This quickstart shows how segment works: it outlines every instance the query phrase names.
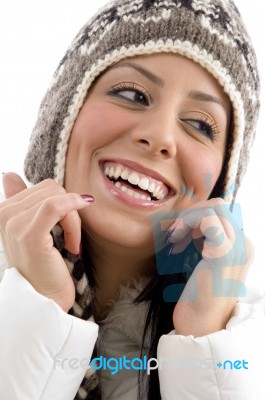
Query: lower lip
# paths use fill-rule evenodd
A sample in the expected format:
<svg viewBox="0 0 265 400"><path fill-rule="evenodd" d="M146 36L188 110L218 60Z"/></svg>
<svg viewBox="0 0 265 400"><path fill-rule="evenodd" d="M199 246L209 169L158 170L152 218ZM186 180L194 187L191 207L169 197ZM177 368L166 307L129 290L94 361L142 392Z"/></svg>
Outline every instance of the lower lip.
<svg viewBox="0 0 265 400"><path fill-rule="evenodd" d="M160 207L165 203L166 199L162 200L155 201L151 201L140 199L138 199L129 195L128 193L124 192L115 186L115 183L114 183L108 179L102 171L101 170L103 178L109 192L115 197L130 206L135 208L142 209L149 209L151 210L156 209Z"/></svg>

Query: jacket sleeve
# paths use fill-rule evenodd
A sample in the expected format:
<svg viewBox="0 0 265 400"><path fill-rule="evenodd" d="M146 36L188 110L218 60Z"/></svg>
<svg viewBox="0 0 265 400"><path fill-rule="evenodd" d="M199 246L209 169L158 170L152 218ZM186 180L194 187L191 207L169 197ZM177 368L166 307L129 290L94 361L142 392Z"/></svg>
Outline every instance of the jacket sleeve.
<svg viewBox="0 0 265 400"><path fill-rule="evenodd" d="M88 366L97 337L98 327L94 322L85 321L69 315L62 310L55 302L39 294L19 272L16 268L5 269L0 257L0 273L2 268L3 276L0 287L0 399L25 400L73 400Z"/></svg>
<svg viewBox="0 0 265 400"><path fill-rule="evenodd" d="M257 396L262 399L265 394L264 363L265 357L265 323L264 312L265 300L258 300L253 304L237 303L234 314L224 330L202 337L185 336L177 335L175 331L161 337L158 348L159 374L162 400L174 400L178 398L182 400L256 400Z"/></svg>

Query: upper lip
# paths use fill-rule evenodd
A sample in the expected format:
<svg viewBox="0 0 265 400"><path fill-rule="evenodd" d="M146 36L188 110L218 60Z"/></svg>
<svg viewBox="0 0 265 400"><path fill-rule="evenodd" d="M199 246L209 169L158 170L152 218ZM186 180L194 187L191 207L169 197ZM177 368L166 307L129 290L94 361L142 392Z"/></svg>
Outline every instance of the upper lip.
<svg viewBox="0 0 265 400"><path fill-rule="evenodd" d="M100 161L100 165L106 162L112 162L120 164L133 170L136 172L143 174L158 181L159 181L168 187L170 194L175 194L176 192L168 180L163 176L157 172L141 165L133 161L121 159L120 158L117 158L113 159L105 159Z"/></svg>

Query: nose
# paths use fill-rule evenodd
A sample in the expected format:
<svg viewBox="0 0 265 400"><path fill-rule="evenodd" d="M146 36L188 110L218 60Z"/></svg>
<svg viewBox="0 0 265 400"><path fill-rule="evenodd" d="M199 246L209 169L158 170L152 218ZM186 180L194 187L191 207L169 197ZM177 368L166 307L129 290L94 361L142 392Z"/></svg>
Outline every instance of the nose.
<svg viewBox="0 0 265 400"><path fill-rule="evenodd" d="M169 110L151 110L153 111L140 116L141 120L132 134L132 139L137 146L139 146L151 156L161 157L164 159L172 158L177 154L176 116Z"/></svg>

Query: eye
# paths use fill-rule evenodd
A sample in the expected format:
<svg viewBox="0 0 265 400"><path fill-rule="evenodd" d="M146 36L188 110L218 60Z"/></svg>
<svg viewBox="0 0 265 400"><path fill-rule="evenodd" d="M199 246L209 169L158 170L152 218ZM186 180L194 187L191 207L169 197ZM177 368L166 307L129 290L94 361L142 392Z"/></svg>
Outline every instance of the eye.
<svg viewBox="0 0 265 400"><path fill-rule="evenodd" d="M204 135L204 136L210 138L213 142L218 134L216 125L213 121L209 122L205 120L201 120L185 119L186 120L182 120L182 121L187 123L193 127L197 131Z"/></svg>
<svg viewBox="0 0 265 400"><path fill-rule="evenodd" d="M114 86L108 93L109 95L119 97L132 103L140 104L146 106L150 105L150 96L146 90L145 92L145 89L138 85L134 83L121 83L119 84Z"/></svg>
<svg viewBox="0 0 265 400"><path fill-rule="evenodd" d="M148 101L147 103L145 96L141 92L134 90L123 90L119 91L119 96L124 97L129 100L133 102L141 103L147 105L148 105Z"/></svg>

